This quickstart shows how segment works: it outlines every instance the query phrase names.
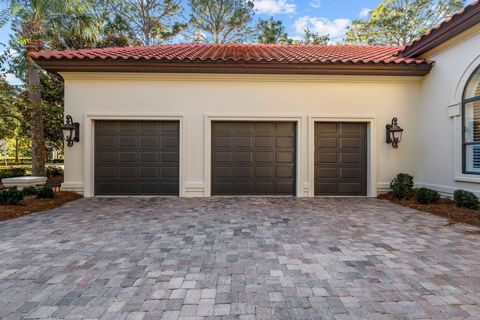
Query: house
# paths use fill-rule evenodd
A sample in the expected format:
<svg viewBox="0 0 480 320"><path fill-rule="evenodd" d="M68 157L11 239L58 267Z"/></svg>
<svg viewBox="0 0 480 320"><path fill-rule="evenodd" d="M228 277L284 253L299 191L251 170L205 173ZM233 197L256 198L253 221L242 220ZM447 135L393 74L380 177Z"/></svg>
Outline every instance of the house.
<svg viewBox="0 0 480 320"><path fill-rule="evenodd" d="M42 69L61 74L65 81L65 113L80 124L80 141L65 149L65 181L62 189L77 191L88 197L98 195L176 195L188 197L218 195L294 195L300 197L320 195L345 196L374 196L388 189L390 180L400 171L414 175L418 184L449 194L460 187L480 194L480 2L476 1L407 47L367 46L294 46L272 45L171 45L34 53L30 55ZM395 117L404 131L397 149L386 141L386 127Z"/></svg>

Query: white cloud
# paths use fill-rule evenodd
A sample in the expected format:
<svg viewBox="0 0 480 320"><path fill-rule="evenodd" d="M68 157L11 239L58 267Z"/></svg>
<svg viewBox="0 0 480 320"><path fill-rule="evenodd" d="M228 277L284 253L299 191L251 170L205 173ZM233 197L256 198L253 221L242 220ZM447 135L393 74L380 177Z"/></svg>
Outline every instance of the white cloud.
<svg viewBox="0 0 480 320"><path fill-rule="evenodd" d="M256 11L261 14L292 14L296 12L296 4L290 3L286 0L257 0L254 2Z"/></svg>
<svg viewBox="0 0 480 320"><path fill-rule="evenodd" d="M19 85L21 84L21 80L17 78L14 74L8 73L7 73L5 77L6 82L12 85Z"/></svg>
<svg viewBox="0 0 480 320"><path fill-rule="evenodd" d="M311 2L310 1L309 5L314 8L320 8L321 6L321 0L315 0Z"/></svg>
<svg viewBox="0 0 480 320"><path fill-rule="evenodd" d="M359 17L364 18L365 18L369 15L372 10L368 8L362 8L359 14Z"/></svg>
<svg viewBox="0 0 480 320"><path fill-rule="evenodd" d="M304 35L304 30L308 28L312 31L320 34L321 35L330 35L330 43L336 43L344 39L347 27L352 23L349 19L340 19L330 20L326 18L305 16L299 18L294 22L293 27L297 35Z"/></svg>

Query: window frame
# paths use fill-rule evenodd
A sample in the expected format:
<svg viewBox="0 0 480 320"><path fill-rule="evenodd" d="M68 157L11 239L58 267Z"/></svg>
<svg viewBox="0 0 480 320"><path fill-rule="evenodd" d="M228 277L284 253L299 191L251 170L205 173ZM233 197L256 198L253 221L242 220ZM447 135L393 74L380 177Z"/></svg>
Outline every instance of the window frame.
<svg viewBox="0 0 480 320"><path fill-rule="evenodd" d="M461 139L462 143L462 173L467 174L480 176L480 172L468 171L466 167L467 160L466 155L466 150L468 146L473 146L477 145L480 146L480 142L465 142L466 125L465 108L467 104L473 102L480 101L480 95L472 97L467 99L465 98L467 89L473 79L480 71L480 64L474 70L468 79L463 90L462 97L461 109L462 137Z"/></svg>

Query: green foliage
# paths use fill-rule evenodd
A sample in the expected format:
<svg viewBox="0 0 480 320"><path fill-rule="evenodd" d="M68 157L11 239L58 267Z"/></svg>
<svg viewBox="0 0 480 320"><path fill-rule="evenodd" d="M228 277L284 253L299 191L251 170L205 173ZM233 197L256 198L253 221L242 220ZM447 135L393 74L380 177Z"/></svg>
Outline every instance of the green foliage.
<svg viewBox="0 0 480 320"><path fill-rule="evenodd" d="M416 193L416 199L419 203L424 204L429 204L438 201L440 198L440 194L436 191L431 189L425 188L419 188Z"/></svg>
<svg viewBox="0 0 480 320"><path fill-rule="evenodd" d="M21 119L16 107L16 97L17 93L13 86L9 85L2 76L0 79L0 115L1 113L0 122L0 140L3 139L14 137L16 131L19 126Z"/></svg>
<svg viewBox="0 0 480 320"><path fill-rule="evenodd" d="M6 167L0 168L0 179L16 177L25 176L26 174L27 168L25 167L20 167L16 166L18 167Z"/></svg>
<svg viewBox="0 0 480 320"><path fill-rule="evenodd" d="M54 198L55 195L53 190L51 186L47 185L43 185L45 186L38 186L36 192L36 197L39 198L47 198L51 199Z"/></svg>
<svg viewBox="0 0 480 320"><path fill-rule="evenodd" d="M3 205L18 205L23 199L23 195L22 191L20 191L15 187L11 188L8 188L0 190L0 204Z"/></svg>
<svg viewBox="0 0 480 320"><path fill-rule="evenodd" d="M464 5L464 0L382 0L381 4L376 8L363 20L354 20L346 35L346 42L350 44L391 45L395 45L402 46L410 43L447 18L453 13L461 9Z"/></svg>
<svg viewBox="0 0 480 320"><path fill-rule="evenodd" d="M53 177L62 176L64 175L64 171L61 167L51 166L47 166L46 169L46 173L47 177Z"/></svg>
<svg viewBox="0 0 480 320"><path fill-rule="evenodd" d="M22 191L23 195L26 196L36 195L37 191L37 188L34 186L29 186L22 189Z"/></svg>
<svg viewBox="0 0 480 320"><path fill-rule="evenodd" d="M457 207L473 209L478 209L479 205L479 200L477 196L474 193L467 191L459 189L454 192L454 200L456 204Z"/></svg>
<svg viewBox="0 0 480 320"><path fill-rule="evenodd" d="M272 16L269 20L260 19L257 25L258 38L258 42L264 44L283 44L288 42L288 36L281 20L274 20Z"/></svg>
<svg viewBox="0 0 480 320"><path fill-rule="evenodd" d="M308 28L304 30L304 40L303 44L308 45L327 45L330 40L330 39L329 35L321 35L318 33L312 31Z"/></svg>
<svg viewBox="0 0 480 320"><path fill-rule="evenodd" d="M408 174L404 173L399 173L392 181L390 185L390 186L395 197L401 199L399 198L404 198L412 191L414 184L414 177Z"/></svg>
<svg viewBox="0 0 480 320"><path fill-rule="evenodd" d="M255 34L255 30L251 25L254 13L254 3L250 0L245 1L229 0L189 0L191 12L190 24L195 34L195 42L202 42L219 44L228 43L240 43L250 39Z"/></svg>

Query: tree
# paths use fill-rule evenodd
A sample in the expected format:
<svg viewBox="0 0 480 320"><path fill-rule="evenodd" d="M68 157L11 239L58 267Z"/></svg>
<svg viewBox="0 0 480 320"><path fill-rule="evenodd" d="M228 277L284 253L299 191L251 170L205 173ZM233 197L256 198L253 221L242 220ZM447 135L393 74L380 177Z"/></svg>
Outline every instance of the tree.
<svg viewBox="0 0 480 320"><path fill-rule="evenodd" d="M44 107L41 94L40 71L28 54L47 48L52 35L67 31L71 34L78 36L93 35L89 30L95 30L91 24L90 18L84 9L88 2L79 0L2 0L8 3L10 7L18 7L19 9L13 21L14 37L11 43L18 54L13 68L17 76L26 79L26 83L31 111L32 164L32 175L45 175L45 161L46 149L44 129Z"/></svg>
<svg viewBox="0 0 480 320"><path fill-rule="evenodd" d="M20 120L20 116L17 111L15 103L16 97L17 95L13 86L9 85L6 80L2 77L0 77L0 115L1 113L0 122L0 140L13 137L16 130L19 125Z"/></svg>
<svg viewBox="0 0 480 320"><path fill-rule="evenodd" d="M178 21L174 21L180 12L180 1L172 0L124 0L122 1L112 1L109 7L125 22L129 24L134 36L144 45L154 45L159 44L173 37L183 30L186 26Z"/></svg>
<svg viewBox="0 0 480 320"><path fill-rule="evenodd" d="M369 13L368 17L363 20L354 20L351 27L347 30L346 42L350 44L393 45L403 46L407 45L447 18L453 13L464 7L464 0L383 0L379 6Z"/></svg>
<svg viewBox="0 0 480 320"><path fill-rule="evenodd" d="M317 32L313 32L308 28L304 30L304 40L303 44L308 45L327 45L330 40L330 39L329 35L321 35Z"/></svg>
<svg viewBox="0 0 480 320"><path fill-rule="evenodd" d="M255 34L255 30L251 25L254 13L253 9L254 7L253 1L235 0L189 0L191 12L190 23L197 37L201 37L202 42L219 44L230 43L240 43L250 38Z"/></svg>
<svg viewBox="0 0 480 320"><path fill-rule="evenodd" d="M288 42L288 36L283 25L281 20L275 20L271 17L267 20L260 19L257 25L258 35L258 42L265 44L279 44Z"/></svg>

